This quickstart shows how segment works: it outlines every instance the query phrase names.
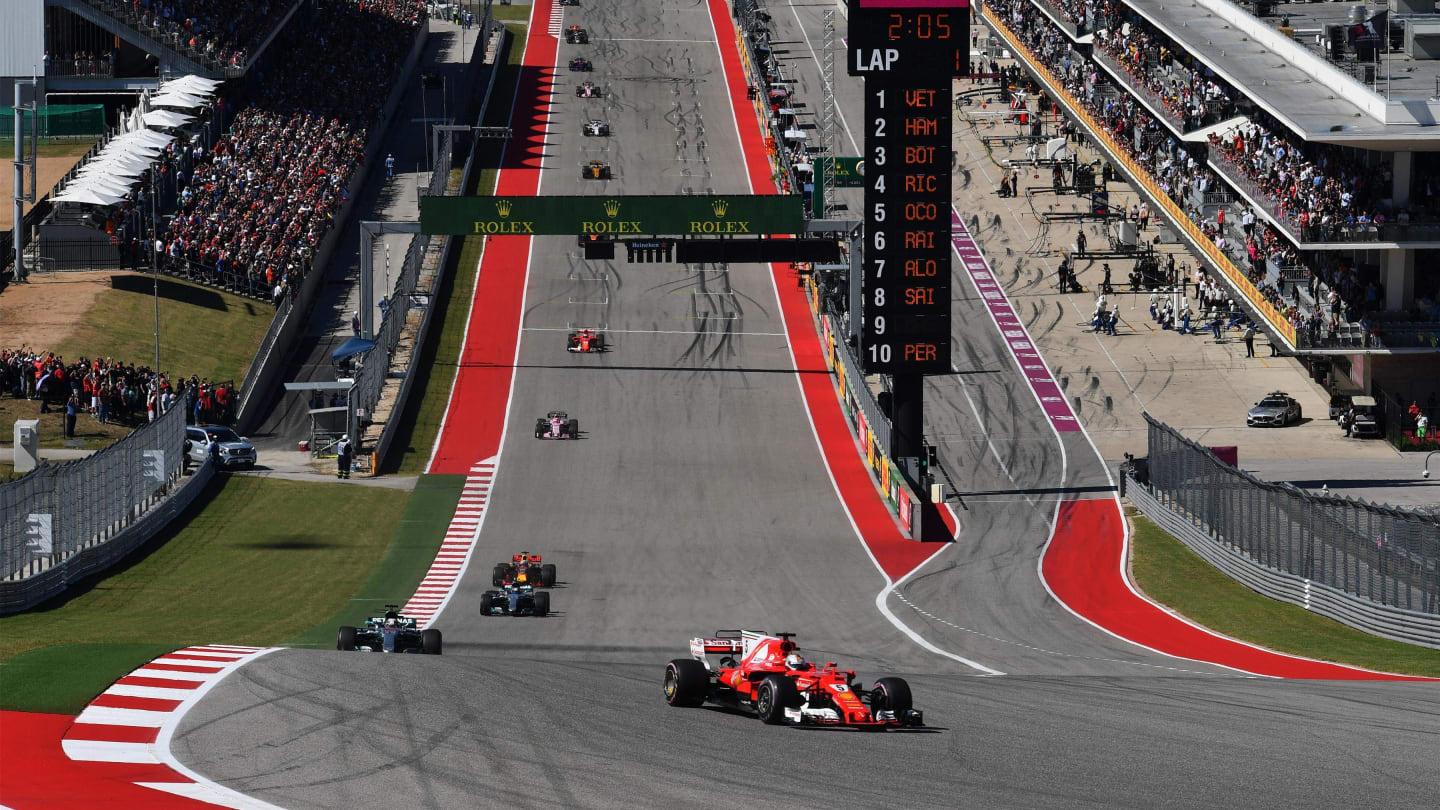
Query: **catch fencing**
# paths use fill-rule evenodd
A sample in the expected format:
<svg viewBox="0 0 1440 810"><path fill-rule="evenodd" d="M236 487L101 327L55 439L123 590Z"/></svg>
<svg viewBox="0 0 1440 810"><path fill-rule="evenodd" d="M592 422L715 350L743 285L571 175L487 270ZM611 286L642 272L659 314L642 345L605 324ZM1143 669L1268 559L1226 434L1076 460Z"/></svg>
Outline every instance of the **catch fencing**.
<svg viewBox="0 0 1440 810"><path fill-rule="evenodd" d="M421 270L431 245L431 235L417 234L411 239L394 285L387 298L383 318L374 336L375 346L364 355L363 364L355 375L354 401L352 405L367 414L372 414L381 397L383 386L390 372L391 363L405 327ZM444 131L440 143L440 147L426 192L427 196L444 196L452 166L452 132Z"/></svg>
<svg viewBox="0 0 1440 810"><path fill-rule="evenodd" d="M1203 532L1212 544L1234 552L1258 567L1301 580L1307 608L1315 585L1356 598L1351 603L1388 609L1389 615L1420 617L1440 639L1440 516L1340 497L1314 495L1287 484L1263 481L1218 459L1212 452L1148 416L1148 492L1157 504Z"/></svg>
<svg viewBox="0 0 1440 810"><path fill-rule="evenodd" d="M10 585L45 574L53 568L67 566L72 559L123 534L165 500L183 476L186 408L182 397L168 412L116 443L83 459L60 465L44 464L22 478L0 486L0 612L25 606L12 607L6 596Z"/></svg>

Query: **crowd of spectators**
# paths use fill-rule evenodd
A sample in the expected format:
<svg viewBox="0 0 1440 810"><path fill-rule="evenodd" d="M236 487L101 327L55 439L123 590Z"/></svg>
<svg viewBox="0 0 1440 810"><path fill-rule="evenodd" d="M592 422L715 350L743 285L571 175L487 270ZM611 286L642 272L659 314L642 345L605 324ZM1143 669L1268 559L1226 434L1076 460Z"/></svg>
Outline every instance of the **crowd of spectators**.
<svg viewBox="0 0 1440 810"><path fill-rule="evenodd" d="M113 49L105 51L78 50L53 53L46 49L43 59L46 76L114 76L117 52Z"/></svg>
<svg viewBox="0 0 1440 810"><path fill-rule="evenodd" d="M1246 123L1224 133L1211 134L1212 155L1233 166L1271 202L1272 213L1314 238L1325 239L1334 235L1332 229L1345 225L1385 224L1393 218L1378 206L1392 191L1392 169L1389 164L1367 165L1358 159L1360 152L1330 145L1305 144L1282 127L1271 125L1265 115L1257 113ZM1402 210L1393 214L1394 221L1410 221L1410 211Z"/></svg>
<svg viewBox="0 0 1440 810"><path fill-rule="evenodd" d="M1241 225L1225 222L1223 213L1207 218L1201 204L1209 193L1221 190L1219 179L1204 163L1204 157L1177 139L1128 93L1108 93L1096 65L1073 54L1067 38L1027 0L989 0L988 4L1050 69L1071 96L1080 102L1119 147L1140 165L1193 223L1252 280L1260 294L1291 324L1301 329L1312 316L1318 316L1318 331L1332 334L1353 310L1343 306L1331 311L1317 305L1311 314L1306 312L1295 285L1291 284L1289 297L1284 295L1284 282L1274 269L1295 267L1302 261L1298 252L1277 231L1247 215ZM1209 305L1217 305L1212 295Z"/></svg>
<svg viewBox="0 0 1440 810"><path fill-rule="evenodd" d="M231 67L245 67L251 50L275 27L294 0L247 0L243 3L224 0L91 0L152 38L172 45L182 52Z"/></svg>
<svg viewBox="0 0 1440 810"><path fill-rule="evenodd" d="M208 150L198 143L185 144L195 162L191 176L176 175L176 209L157 239L161 263L194 276L247 279L248 287L269 292L277 306L286 295L294 295L299 280L308 270L314 253L345 200L352 172L362 163L370 126L376 122L388 87L426 11L419 0L319 0L317 14L323 25L292 24L277 43L278 62L261 70L258 95L237 113L227 132ZM131 239L132 251L149 248L138 234Z"/></svg>
<svg viewBox="0 0 1440 810"><path fill-rule="evenodd" d="M41 352L22 347L0 350L0 391L18 399L40 400L40 413L48 413L53 406L91 415L99 422L138 426L148 423L178 404L191 408L186 420L199 424L228 424L233 418L237 394L230 383L213 382L193 376L172 381L166 373L108 358L78 358L72 362L52 352Z"/></svg>
<svg viewBox="0 0 1440 810"><path fill-rule="evenodd" d="M1149 91L1183 129L1196 129L1231 117L1235 110L1234 94L1226 84L1204 73L1189 55L1172 49L1170 40L1133 12L1124 11L1117 0L1103 0L1101 13L1114 21L1128 16L1128 25L1113 24L1097 32L1094 40L1097 51L1115 62L1133 82Z"/></svg>

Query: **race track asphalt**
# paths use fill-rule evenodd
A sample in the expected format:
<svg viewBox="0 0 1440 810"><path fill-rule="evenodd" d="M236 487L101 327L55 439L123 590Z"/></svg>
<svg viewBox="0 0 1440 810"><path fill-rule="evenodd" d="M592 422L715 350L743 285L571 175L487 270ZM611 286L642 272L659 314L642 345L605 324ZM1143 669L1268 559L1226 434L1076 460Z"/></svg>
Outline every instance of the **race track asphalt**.
<svg viewBox="0 0 1440 810"><path fill-rule="evenodd" d="M789 807L1299 807L1429 803L1440 789L1434 754L1440 710L1433 685L1266 681L1149 653L1091 629L1048 598L1035 572L1058 496L1102 496L1108 481L1082 438L1070 440L1063 472L1053 436L967 282L956 278L957 376L931 382L928 432L945 443L963 493L960 539L886 601L891 610L936 645L1008 673L990 678L920 649L880 615L874 601L886 583L857 539L820 459L796 381L768 268L584 262L571 238L538 237L529 272L518 364L493 498L471 567L436 625L446 633L443 657L292 651L271 654L224 680L186 717L172 748L185 765L236 790L291 808L482 807L486 806L671 807L745 803ZM706 4L693 0L591 0L565 17L590 28L594 46L559 46L560 61L582 52L597 62L592 76L560 72L541 193L744 193L747 188ZM931 728L914 734L770 728L728 711L669 709L659 692L663 663L685 654L687 638L725 626L796 631L809 657L851 665L865 683L882 674L906 674ZM560 569L549 618L479 618L475 612L492 564L522 549L542 553ZM564 330L570 325L608 325L614 350L600 356L565 353ZM540 442L530 435L534 419L553 408L580 419L580 442ZM777 40L802 41L797 16L818 43L818 7L773 8ZM616 168L611 183L582 183L577 166L598 155ZM578 100L571 88L586 77L609 90L605 100ZM608 117L614 136L583 139L580 122Z"/></svg>

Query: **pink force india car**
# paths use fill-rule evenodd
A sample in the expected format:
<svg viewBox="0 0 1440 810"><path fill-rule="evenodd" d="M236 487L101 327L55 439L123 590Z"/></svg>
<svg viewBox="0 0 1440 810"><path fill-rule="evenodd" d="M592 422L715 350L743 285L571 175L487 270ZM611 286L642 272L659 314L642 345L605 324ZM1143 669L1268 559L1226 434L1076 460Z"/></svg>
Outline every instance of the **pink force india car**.
<svg viewBox="0 0 1440 810"><path fill-rule="evenodd" d="M806 661L793 641L794 634L720 630L711 636L691 640L691 658L674 659L665 667L664 696L672 707L698 707L708 702L755 713L766 724L851 726L869 730L923 726L923 713L915 708L908 682L898 677L879 678L870 689L864 689L852 671L838 669L833 661L820 665Z"/></svg>
<svg viewBox="0 0 1440 810"><path fill-rule="evenodd" d="M535 437L541 439L578 439L578 420L570 419L567 413L562 411L551 411L544 417L538 418L535 427Z"/></svg>

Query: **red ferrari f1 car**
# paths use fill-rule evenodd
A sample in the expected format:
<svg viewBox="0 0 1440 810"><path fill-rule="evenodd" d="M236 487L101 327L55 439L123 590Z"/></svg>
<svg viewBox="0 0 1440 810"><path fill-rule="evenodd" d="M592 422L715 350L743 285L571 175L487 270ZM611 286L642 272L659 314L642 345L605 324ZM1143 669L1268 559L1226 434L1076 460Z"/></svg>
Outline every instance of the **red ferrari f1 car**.
<svg viewBox="0 0 1440 810"><path fill-rule="evenodd" d="M834 662L819 666L803 659L790 633L767 634L755 631L721 631L712 636L691 640L691 658L672 659L665 669L664 696L671 706L697 707L709 702L753 712L766 724L854 726L871 729L923 726L923 712L914 709L909 683L898 677L879 678L869 690L863 689L853 671L839 670Z"/></svg>
<svg viewBox="0 0 1440 810"><path fill-rule="evenodd" d="M562 411L551 411L544 417L538 418L535 427L535 437L541 439L578 439L578 420L570 419L567 413Z"/></svg>
<svg viewBox="0 0 1440 810"><path fill-rule="evenodd" d="M512 556L512 561L495 564L492 574L492 583L496 588L514 584L538 587L554 587L556 580L556 565L543 562L542 555L523 552Z"/></svg>
<svg viewBox="0 0 1440 810"><path fill-rule="evenodd" d="M599 353L607 350L605 334L594 329L579 329L569 333L568 337L567 348L569 352L590 353Z"/></svg>

